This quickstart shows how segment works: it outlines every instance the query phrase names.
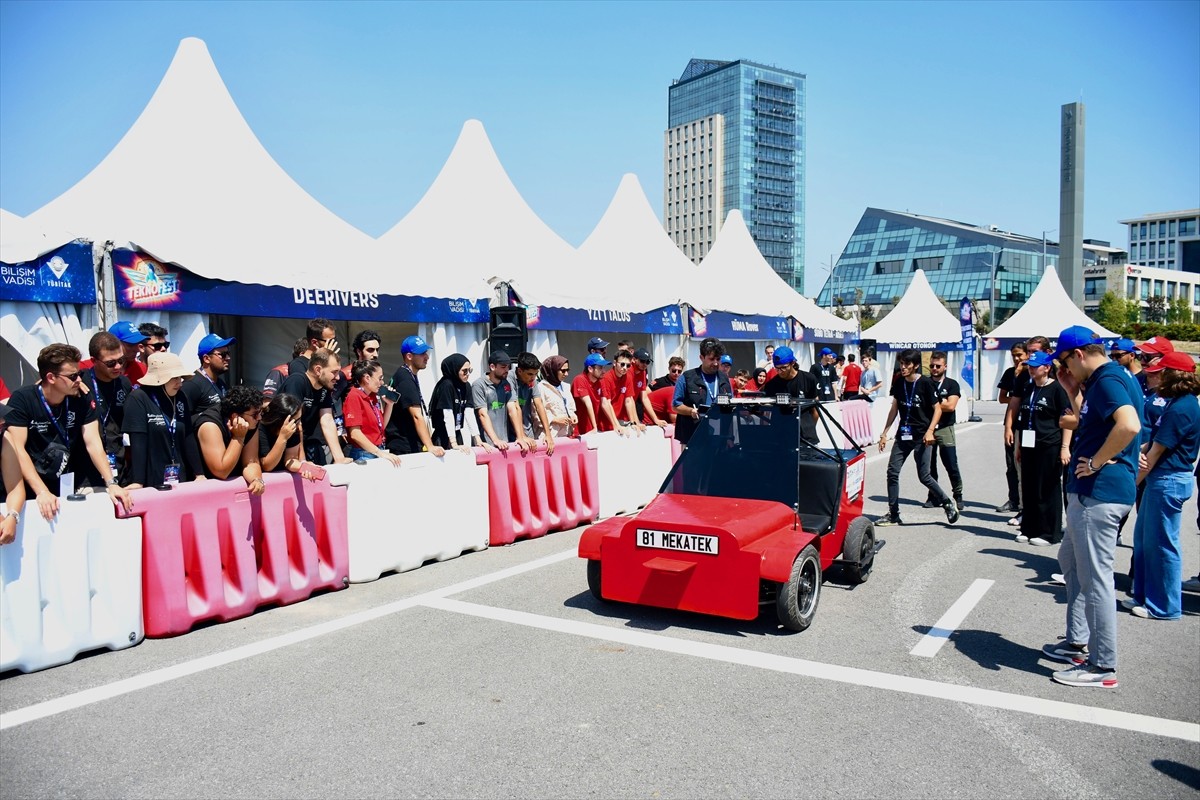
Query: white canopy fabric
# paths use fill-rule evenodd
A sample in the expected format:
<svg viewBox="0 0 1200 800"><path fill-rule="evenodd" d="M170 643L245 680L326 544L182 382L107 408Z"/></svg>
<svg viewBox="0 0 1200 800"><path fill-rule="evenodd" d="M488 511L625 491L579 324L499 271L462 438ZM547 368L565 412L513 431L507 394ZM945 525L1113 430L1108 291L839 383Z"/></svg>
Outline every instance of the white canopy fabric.
<svg viewBox="0 0 1200 800"><path fill-rule="evenodd" d="M0 263L17 264L34 260L43 255L75 240L77 236L65 230L47 230L32 224L26 219L0 208Z"/></svg>
<svg viewBox="0 0 1200 800"><path fill-rule="evenodd" d="M629 310L641 311L688 302L688 296L697 282L698 267L682 253L666 232L650 204L636 175L629 173L623 176L611 202L599 222L579 248L585 264L584 276L599 274L608 275L618 272L630 275L634 291L626 293L622 303L636 305Z"/></svg>
<svg viewBox="0 0 1200 800"><path fill-rule="evenodd" d="M813 301L797 292L774 271L758 250L739 210L735 209L728 214L710 251L698 267L696 287L687 292L688 302L704 313L718 311L780 317L791 316L806 326L846 332L857 330L854 321L844 320L817 306Z"/></svg>
<svg viewBox="0 0 1200 800"><path fill-rule="evenodd" d="M567 307L591 306L586 294L578 298L566 297L552 287L572 285L582 277L577 251L550 229L527 204L509 178L490 143L481 121L468 120L443 168L417 205L379 239L387 264L398 263L406 275L404 287L391 287L384 291L405 288L402 294L442 297L489 298L493 292L487 281L492 278L512 284L527 304Z"/></svg>
<svg viewBox="0 0 1200 800"><path fill-rule="evenodd" d="M301 287L337 285L341 289L362 290L354 281L374 271L344 267L371 263L376 251L373 240L325 208L290 178L262 146L235 105L201 39L183 39L164 78L139 118L104 160L72 188L28 217L28 223L45 230L65 229L97 242L132 243L161 260L174 263L202 276L249 283Z"/></svg>
<svg viewBox="0 0 1200 800"><path fill-rule="evenodd" d="M1039 283L1024 305L1003 323L987 334L991 338L1001 339L1005 338L1026 339L1039 334L1053 339L1063 329L1075 325L1088 327L1101 337L1110 338L1119 335L1104 328L1088 316L1073 302L1060 281L1054 266L1047 266Z"/></svg>
<svg viewBox="0 0 1200 800"><path fill-rule="evenodd" d="M962 341L961 324L956 316L950 313L932 289L923 270L918 269L913 274L912 280L894 309L879 322L864 332L864 336L883 344L907 342L926 342L945 343Z"/></svg>

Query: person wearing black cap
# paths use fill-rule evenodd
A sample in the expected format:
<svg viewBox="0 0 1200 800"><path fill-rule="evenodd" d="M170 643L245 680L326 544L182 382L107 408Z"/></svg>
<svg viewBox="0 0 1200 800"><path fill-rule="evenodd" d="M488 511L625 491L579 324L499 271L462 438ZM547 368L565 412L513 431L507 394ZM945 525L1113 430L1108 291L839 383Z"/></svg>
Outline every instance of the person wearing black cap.
<svg viewBox="0 0 1200 800"><path fill-rule="evenodd" d="M929 470L930 447L935 441L935 432L942 413L934 384L927 378L919 374L921 355L916 350L908 349L899 354L900 379L893 384L891 391L892 402L879 444L880 453L886 449L887 433L893 422L899 419L897 439L894 443L887 471L888 513L875 522L876 526L901 525L899 510L899 476L904 463L910 453L914 456L920 481L945 511L948 525L958 521L959 514L955 503L932 477Z"/></svg>
<svg viewBox="0 0 1200 800"><path fill-rule="evenodd" d="M720 340L714 337L707 337L700 344L700 366L685 372L677 382L672 404L676 413L675 439L686 445L699 424L700 417L708 407L715 404L719 396L732 396L732 387L728 378L720 372L719 365L724 352L724 346Z"/></svg>
<svg viewBox="0 0 1200 800"><path fill-rule="evenodd" d="M507 352L501 349L495 349L488 357L488 371L471 385L471 403L478 416L481 433L485 440L501 451L507 449L512 438L508 410L508 405L514 395L514 386L508 379L512 361Z"/></svg>
<svg viewBox="0 0 1200 800"><path fill-rule="evenodd" d="M632 370L632 382L637 419L642 422L666 428L667 422L659 418L651 404L651 390L648 376L653 360L648 350L644 348L639 348L634 351Z"/></svg>
<svg viewBox="0 0 1200 800"><path fill-rule="evenodd" d="M211 332L201 340L197 349L197 354L200 361L200 368L196 370L194 377L183 384L182 392L187 402L192 416L197 417L212 408L218 408L229 389L222 376L229 371L231 362L229 345L236 343L236 338L223 338L217 334Z"/></svg>
<svg viewBox="0 0 1200 800"><path fill-rule="evenodd" d="M610 343L599 337L592 337L589 341L587 347L589 354L598 354L606 357L606 350Z"/></svg>
<svg viewBox="0 0 1200 800"><path fill-rule="evenodd" d="M810 366L810 372L816 380L818 385L818 398L824 402L832 402L836 400L835 387L839 381L835 365L835 354L833 350L826 347L819 352L819 362Z"/></svg>

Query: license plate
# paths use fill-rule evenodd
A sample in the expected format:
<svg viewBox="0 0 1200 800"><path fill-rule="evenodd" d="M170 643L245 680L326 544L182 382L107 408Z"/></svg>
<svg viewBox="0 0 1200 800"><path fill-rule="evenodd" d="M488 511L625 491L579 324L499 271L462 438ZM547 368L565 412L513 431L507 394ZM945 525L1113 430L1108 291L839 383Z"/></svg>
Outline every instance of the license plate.
<svg viewBox="0 0 1200 800"><path fill-rule="evenodd" d="M711 535L692 534L639 528L636 532L636 545L640 547L672 550L714 555L718 555L719 547L719 540L717 536Z"/></svg>

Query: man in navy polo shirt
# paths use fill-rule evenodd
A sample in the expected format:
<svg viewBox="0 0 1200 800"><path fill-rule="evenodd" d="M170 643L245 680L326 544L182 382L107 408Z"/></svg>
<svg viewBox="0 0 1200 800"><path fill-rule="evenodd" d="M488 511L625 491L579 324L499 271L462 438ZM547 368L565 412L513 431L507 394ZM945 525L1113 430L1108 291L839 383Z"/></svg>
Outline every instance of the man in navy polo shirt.
<svg viewBox="0 0 1200 800"><path fill-rule="evenodd" d="M1053 680L1064 685L1116 688L1116 608L1113 567L1119 521L1134 503L1140 418L1141 392L1129 373L1109 358L1102 341L1084 326L1071 326L1059 334L1055 356L1063 365L1058 371L1058 380L1071 399L1073 411L1063 416L1063 427L1074 428L1075 463L1069 466L1067 528L1058 556L1067 587L1067 639L1043 647L1044 656L1072 664L1070 668L1053 673Z"/></svg>

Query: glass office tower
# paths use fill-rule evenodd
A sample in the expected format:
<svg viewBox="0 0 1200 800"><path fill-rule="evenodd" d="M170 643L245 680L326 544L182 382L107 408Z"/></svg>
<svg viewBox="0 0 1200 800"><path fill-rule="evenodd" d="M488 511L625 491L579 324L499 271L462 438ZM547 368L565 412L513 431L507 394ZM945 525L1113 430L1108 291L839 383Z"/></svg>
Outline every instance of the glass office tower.
<svg viewBox="0 0 1200 800"><path fill-rule="evenodd" d="M783 279L803 294L804 284L805 136L805 75L743 60L729 62L693 59L669 89L668 129L664 138L664 217L666 230L689 258L698 263L711 247L716 234L730 209L739 209L763 257ZM717 130L721 146L709 144ZM711 225L695 223L711 217L715 220ZM719 182L719 191L710 190L709 183Z"/></svg>

